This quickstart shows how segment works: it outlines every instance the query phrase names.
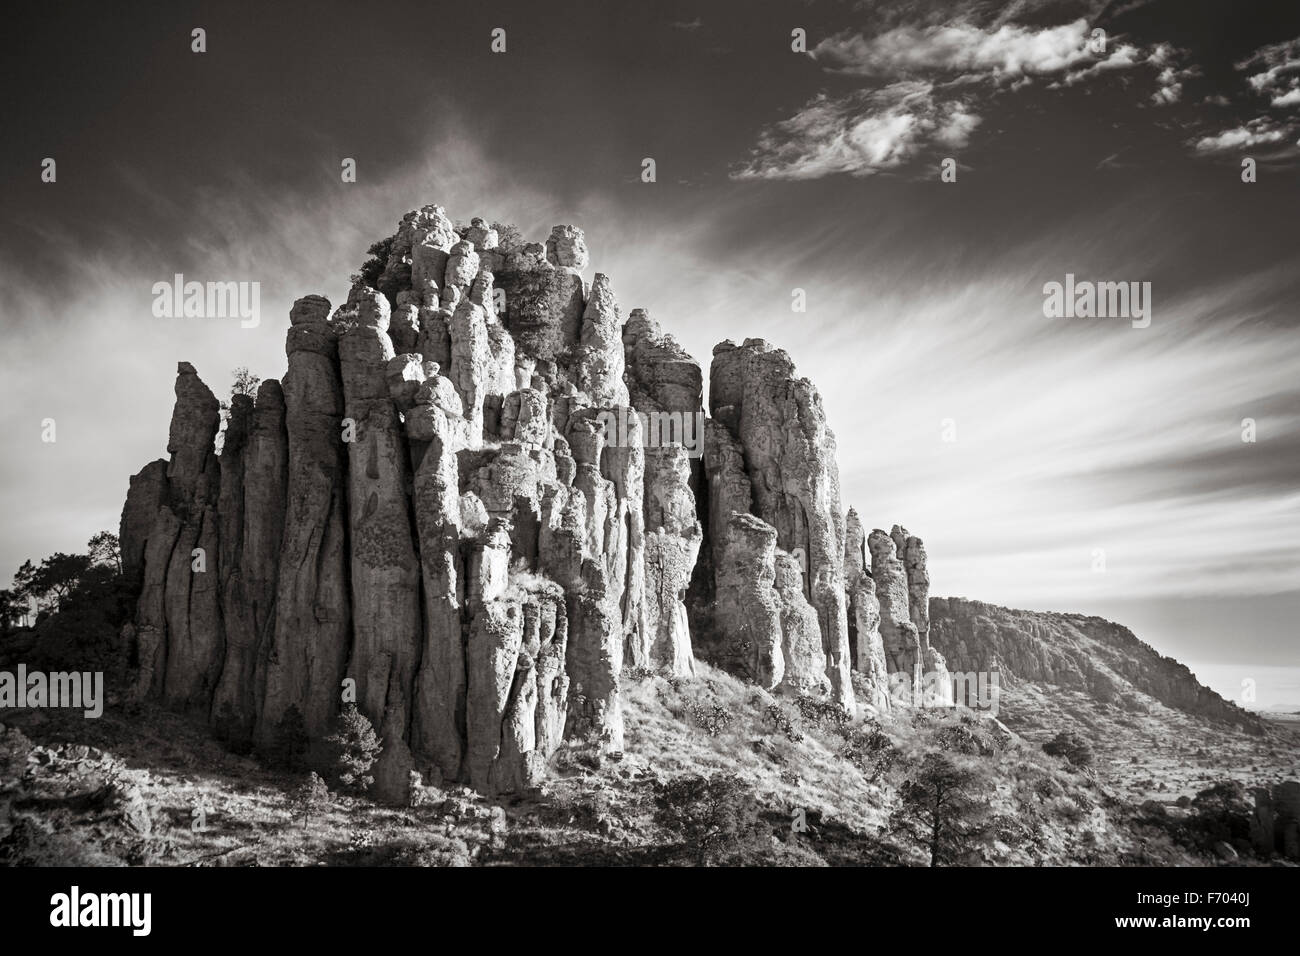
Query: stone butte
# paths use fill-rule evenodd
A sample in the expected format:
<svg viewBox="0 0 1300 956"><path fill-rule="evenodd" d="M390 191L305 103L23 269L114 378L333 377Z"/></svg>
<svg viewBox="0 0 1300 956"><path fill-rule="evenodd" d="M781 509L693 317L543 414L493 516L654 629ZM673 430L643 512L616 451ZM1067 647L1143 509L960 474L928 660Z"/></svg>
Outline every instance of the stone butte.
<svg viewBox="0 0 1300 956"><path fill-rule="evenodd" d="M625 666L689 675L697 654L779 693L822 695L855 712L854 666L871 708L889 708L888 674L943 670L943 659L930 644L925 550L900 527L866 535L855 512L842 510L835 442L815 386L797 375L789 355L759 339L717 346L710 371L709 417L704 417L702 368L642 309L624 319L608 277L583 278L590 258L582 229L557 225L546 242L502 246L499 230L477 219L459 228L432 204L409 213L341 307L313 294L291 309L284 381L263 381L256 397L234 395L220 453L213 448L220 426L219 402L189 363L179 363L168 454L133 477L120 524L123 561L139 596L129 638L139 693L206 720L233 741L266 747L294 710L302 718L317 762L341 706L344 680L354 679L357 703L384 741L374 789L381 800L404 801L412 781L465 782L489 794L537 786L550 756L566 736L593 735L611 753L624 747L620 681ZM641 437L636 412L678 414L703 423L703 461L683 446Z"/></svg>

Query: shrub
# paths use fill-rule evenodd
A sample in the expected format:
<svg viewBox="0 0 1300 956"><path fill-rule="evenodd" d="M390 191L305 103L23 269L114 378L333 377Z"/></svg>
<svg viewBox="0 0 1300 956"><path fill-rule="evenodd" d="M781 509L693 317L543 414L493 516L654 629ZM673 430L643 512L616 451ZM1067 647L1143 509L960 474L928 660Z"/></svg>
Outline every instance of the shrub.
<svg viewBox="0 0 1300 956"><path fill-rule="evenodd" d="M953 723L946 723L935 732L934 739L936 746L945 751L971 755L990 756L1004 749L1004 743L999 737L982 726L978 718L963 717L960 721Z"/></svg>
<svg viewBox="0 0 1300 956"><path fill-rule="evenodd" d="M1043 751L1050 756L1061 757L1074 767L1085 768L1091 766L1093 762L1093 755L1090 744L1081 736L1077 733L1061 731L1053 739L1042 746Z"/></svg>
<svg viewBox="0 0 1300 956"><path fill-rule="evenodd" d="M717 704L707 707L697 702L693 701L687 706L692 718L709 736L716 737L727 731L734 722L734 714Z"/></svg>
<svg viewBox="0 0 1300 956"><path fill-rule="evenodd" d="M840 755L858 769L869 780L876 781L893 767L901 755L900 751L878 725L869 725L854 730L847 738Z"/></svg>
<svg viewBox="0 0 1300 956"><path fill-rule="evenodd" d="M370 721L352 704L347 704L338 717L338 730L325 741L335 749L335 765L340 781L347 787L357 792L364 792L373 784L374 778L368 772L382 752L382 742L377 736Z"/></svg>
<svg viewBox="0 0 1300 956"><path fill-rule="evenodd" d="M804 735L796 728L787 711L778 703L771 703L765 708L764 715L766 721L772 725L776 731L782 734L792 742L798 743L804 739Z"/></svg>
<svg viewBox="0 0 1300 956"><path fill-rule="evenodd" d="M852 718L846 709L837 702L804 694L796 698L795 703L802 718L819 729L841 732L851 723Z"/></svg>

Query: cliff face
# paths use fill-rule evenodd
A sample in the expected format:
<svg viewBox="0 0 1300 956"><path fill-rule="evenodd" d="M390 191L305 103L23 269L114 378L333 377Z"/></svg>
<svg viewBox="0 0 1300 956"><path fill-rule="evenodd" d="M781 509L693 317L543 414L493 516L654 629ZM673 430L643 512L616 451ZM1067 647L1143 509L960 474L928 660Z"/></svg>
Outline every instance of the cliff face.
<svg viewBox="0 0 1300 956"><path fill-rule="evenodd" d="M930 637L936 648L940 649L954 671L979 672L998 667L1001 681L1009 686L1020 680L1085 690L1101 702L1111 702L1137 690L1172 708L1255 732L1262 730L1259 718L1226 700L1198 682L1188 667L1155 651L1123 627L1100 618L1075 614L1014 610L959 598L931 598L929 602Z"/></svg>
<svg viewBox="0 0 1300 956"><path fill-rule="evenodd" d="M479 220L457 229L437 205L404 216L369 284L358 282L338 309L318 294L298 299L289 315L284 382L264 381L256 397L234 395L220 455L213 448L220 421L217 399L186 362L179 367L167 461L153 462L132 480L120 527L125 568L140 590L133 632L139 693L208 720L234 740L267 747L296 712L318 748L345 702L355 702L385 742L374 776L381 798L403 800L414 774L432 782L462 780L488 793L534 786L565 735L592 735L610 752L623 747L620 677L625 665L689 674L698 649L769 688L827 696L854 711L853 659L868 677L872 707L889 708L888 671L930 666L924 548L903 530L872 532L870 558L857 516L843 514L833 436L814 385L796 375L789 355L759 340L717 346L710 375L710 418L703 414L703 370L643 309L625 319L606 275L583 278L589 257L581 229L557 225L547 242L502 246L497 231ZM703 634L692 634L690 612L702 607Z"/></svg>

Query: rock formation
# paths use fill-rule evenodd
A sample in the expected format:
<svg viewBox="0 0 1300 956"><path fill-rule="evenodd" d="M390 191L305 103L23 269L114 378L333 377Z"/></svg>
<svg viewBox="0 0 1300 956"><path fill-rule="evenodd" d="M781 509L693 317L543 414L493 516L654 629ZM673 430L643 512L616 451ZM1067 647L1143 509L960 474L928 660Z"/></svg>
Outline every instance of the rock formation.
<svg viewBox="0 0 1300 956"><path fill-rule="evenodd" d="M550 756L566 736L587 736L612 753L625 745L620 690L624 666L688 675L699 652L780 693L825 695L852 712L856 706L851 669L856 658L876 709L888 708L888 673L931 667L924 547L902 529L865 538L856 514L842 512L834 441L817 391L783 352L758 339L715 349L706 417L702 368L641 309L624 318L607 276L583 279L590 258L581 229L557 225L546 242L500 246L503 232L477 219L457 228L436 205L406 215L338 309L317 294L300 298L291 309L284 380L232 398L220 455L213 449L220 422L217 399L187 363L180 364L167 461L152 462L133 478L120 523L124 569L139 592L132 634L138 694L205 718L231 740L265 749L300 724L319 764L342 704L354 701L384 742L374 790L383 799L403 801L412 782L464 782L491 794L537 786Z"/></svg>
<svg viewBox="0 0 1300 956"><path fill-rule="evenodd" d="M710 482L716 477L735 491L736 505L742 504L746 485L753 514L775 530L777 547L797 561L802 573L802 596L817 612L827 674L834 699L852 713L856 707L852 683L844 561L844 514L841 506L834 436L826 424L820 396L810 381L796 376L789 355L762 340L747 339L741 347L727 340L715 348L710 377L709 403L713 420L721 426L706 433L706 468L711 457ZM742 510L728 502L729 491L709 516L715 536L714 555L730 551L728 512ZM758 680L773 685L780 683L784 668L774 644L770 663L763 649ZM732 628L719 599L719 626L724 632ZM711 451L707 442L712 438L718 449ZM765 569L767 565L749 563L749 567ZM719 564L718 581L724 572Z"/></svg>
<svg viewBox="0 0 1300 956"><path fill-rule="evenodd" d="M1118 701L1142 693L1169 707L1237 726L1251 733L1261 733L1260 719L1199 683L1187 666L1160 654L1123 627L1097 617L1074 614L1014 610L960 598L931 598L929 602L930 635L935 648L941 651L953 672L976 673L998 667L1001 684L1010 687L1020 680L1086 691L1103 702Z"/></svg>

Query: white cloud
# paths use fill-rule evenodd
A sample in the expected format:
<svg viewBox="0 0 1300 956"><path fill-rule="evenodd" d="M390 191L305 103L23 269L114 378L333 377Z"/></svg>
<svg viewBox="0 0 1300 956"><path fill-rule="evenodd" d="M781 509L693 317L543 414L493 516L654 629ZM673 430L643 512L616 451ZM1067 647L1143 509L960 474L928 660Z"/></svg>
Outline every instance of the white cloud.
<svg viewBox="0 0 1300 956"><path fill-rule="evenodd" d="M1198 153L1214 153L1261 145L1277 144L1287 138L1287 129L1264 117L1259 117L1242 125L1230 128L1213 135L1208 135L1195 140L1194 147Z"/></svg>
<svg viewBox="0 0 1300 956"><path fill-rule="evenodd" d="M869 76L896 76L946 74L974 74L993 79L1011 79L1030 74L1044 75L1061 72L1095 58L1087 48L1088 23L1083 19L1050 28L1032 28L1009 23L987 29L965 22L929 27L900 26L870 38L857 34L840 34L820 42L812 53L815 59L840 72Z"/></svg>
<svg viewBox="0 0 1300 956"><path fill-rule="evenodd" d="M732 175L738 179L811 179L837 173L865 176L900 166L931 141L951 150L964 147L981 120L962 99L938 99L931 83L905 80L880 89L836 99L819 94L791 117L763 131L747 165Z"/></svg>
<svg viewBox="0 0 1300 956"><path fill-rule="evenodd" d="M1055 26L1033 27L1002 20L982 27L961 16L945 24L899 25L875 35L845 31L821 41L810 55L830 72L862 78L873 86L847 95L818 94L791 117L763 128L749 158L731 176L737 179L811 179L837 174L865 176L899 167L931 145L954 151L966 146L981 123L988 99L1013 94L1046 77L1048 90L1077 85L1106 73L1129 70L1148 64L1160 69L1153 101L1167 105L1181 100L1183 80L1195 71L1177 66L1184 53L1167 43L1148 49L1120 41L1095 54L1089 46L1092 30L1086 18Z"/></svg>
<svg viewBox="0 0 1300 956"><path fill-rule="evenodd" d="M1249 57L1235 64L1236 69L1243 72L1264 67L1262 71L1247 76L1247 83L1259 94L1272 96L1274 106L1293 105L1300 100L1292 99L1285 103L1279 103L1278 100L1287 98L1291 92L1300 87L1300 38L1262 47L1253 52Z"/></svg>

